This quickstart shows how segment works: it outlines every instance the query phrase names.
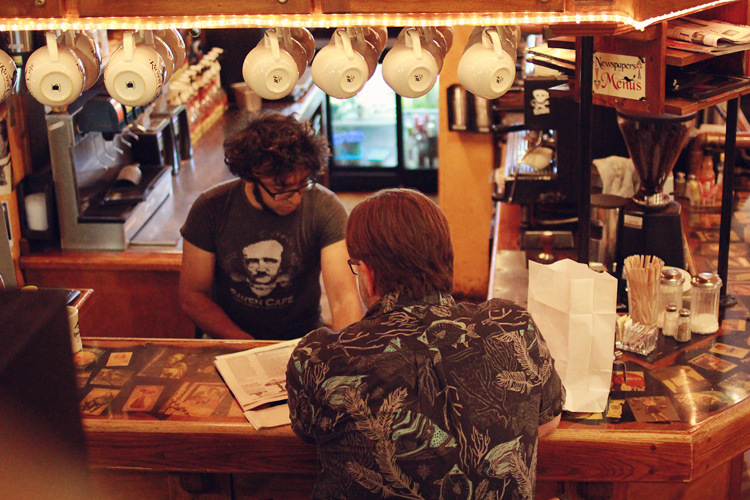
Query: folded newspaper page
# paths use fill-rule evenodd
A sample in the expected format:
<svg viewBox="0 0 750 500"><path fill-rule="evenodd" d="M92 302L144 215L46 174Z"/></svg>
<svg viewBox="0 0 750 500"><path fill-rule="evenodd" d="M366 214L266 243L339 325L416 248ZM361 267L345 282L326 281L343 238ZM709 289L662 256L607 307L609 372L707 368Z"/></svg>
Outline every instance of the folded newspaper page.
<svg viewBox="0 0 750 500"><path fill-rule="evenodd" d="M214 363L229 388L242 408L246 412L264 404L287 399L286 382L286 372L287 364L293 350L298 343L300 339L296 339L231 354L217 356Z"/></svg>
<svg viewBox="0 0 750 500"><path fill-rule="evenodd" d="M257 410L251 410L244 412L247 419L257 430L284 425L288 425L291 424L289 413L289 409L286 403L279 405Z"/></svg>
<svg viewBox="0 0 750 500"><path fill-rule="evenodd" d="M668 21L667 37L678 40L711 47L718 47L722 44L739 44L750 43L750 27L742 25L737 25L715 20L705 20L688 17L684 17Z"/></svg>

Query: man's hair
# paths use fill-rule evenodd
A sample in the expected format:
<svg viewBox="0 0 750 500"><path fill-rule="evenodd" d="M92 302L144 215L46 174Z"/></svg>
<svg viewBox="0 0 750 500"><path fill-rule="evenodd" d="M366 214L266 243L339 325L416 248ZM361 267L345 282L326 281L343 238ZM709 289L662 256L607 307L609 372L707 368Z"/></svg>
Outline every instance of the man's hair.
<svg viewBox="0 0 750 500"><path fill-rule="evenodd" d="M437 205L424 195L416 191L407 189L387 189L375 193L354 207L349 218L346 230L346 243L350 258L365 261L375 272L375 289L378 294L396 292L414 299L418 299L430 293L439 292L451 293L453 286L453 251L447 219Z"/></svg>
<svg viewBox="0 0 750 500"><path fill-rule="evenodd" d="M273 112L252 114L241 130L230 137L224 143L225 157L224 161L231 173L247 181L255 181L259 177L273 177L277 183L282 184L292 174L303 171L308 171L315 177L325 169L328 153L328 146L325 137L314 132L308 122L299 120L293 115L288 116Z"/></svg>

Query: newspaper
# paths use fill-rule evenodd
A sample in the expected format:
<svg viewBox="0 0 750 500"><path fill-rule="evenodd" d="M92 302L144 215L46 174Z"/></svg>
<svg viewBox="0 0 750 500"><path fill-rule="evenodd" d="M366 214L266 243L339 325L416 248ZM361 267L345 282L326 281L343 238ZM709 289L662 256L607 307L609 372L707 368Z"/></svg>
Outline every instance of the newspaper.
<svg viewBox="0 0 750 500"><path fill-rule="evenodd" d="M230 354L217 356L214 362L217 369L240 405L249 421L254 423L248 413L260 406L269 403L287 400L286 381L286 370L288 361L294 349L301 339L292 340ZM277 409L270 412L263 412L275 418L265 418L256 415L256 421L263 422L265 427L289 423L288 410L283 422L277 417L286 411L284 406L282 410Z"/></svg>
<svg viewBox="0 0 750 500"><path fill-rule="evenodd" d="M722 44L739 44L750 43L750 27L742 25L737 25L715 20L705 20L688 17L684 17L668 21L667 37L678 40L711 47L718 47Z"/></svg>
<svg viewBox="0 0 750 500"><path fill-rule="evenodd" d="M714 55L720 55L743 51L750 49L750 43L736 44L720 44L716 47L707 46L673 39L667 39L666 44L667 48L690 52Z"/></svg>

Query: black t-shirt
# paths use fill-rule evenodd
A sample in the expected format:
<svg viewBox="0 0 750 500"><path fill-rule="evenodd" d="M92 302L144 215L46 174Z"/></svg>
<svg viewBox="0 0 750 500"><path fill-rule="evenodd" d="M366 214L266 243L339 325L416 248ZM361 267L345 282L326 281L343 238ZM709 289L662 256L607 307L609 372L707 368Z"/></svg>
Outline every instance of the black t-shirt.
<svg viewBox="0 0 750 500"><path fill-rule="evenodd" d="M215 187L202 194L193 205L181 232L186 241L217 256L214 280L214 299L237 325L257 339L287 340L300 337L322 325L320 314L320 295L321 249L344 239L347 214L343 205L331 191L319 185L305 194L299 207L289 215L279 216L254 208L245 195L242 180L235 180Z"/></svg>

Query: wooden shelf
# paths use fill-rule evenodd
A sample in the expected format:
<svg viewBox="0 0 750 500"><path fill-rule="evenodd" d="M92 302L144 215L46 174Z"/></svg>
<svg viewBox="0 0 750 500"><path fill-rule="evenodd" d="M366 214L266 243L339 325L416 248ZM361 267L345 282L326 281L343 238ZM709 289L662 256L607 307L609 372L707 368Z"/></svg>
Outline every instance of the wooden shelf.
<svg viewBox="0 0 750 500"><path fill-rule="evenodd" d="M691 52L667 48L666 51L666 64L668 65L682 67L695 63L711 59L717 56L710 54L701 53Z"/></svg>
<svg viewBox="0 0 750 500"><path fill-rule="evenodd" d="M676 98L665 98L665 113L683 116L709 107L738 97L750 93L750 83L748 85L738 88L732 90L701 101L693 101Z"/></svg>

